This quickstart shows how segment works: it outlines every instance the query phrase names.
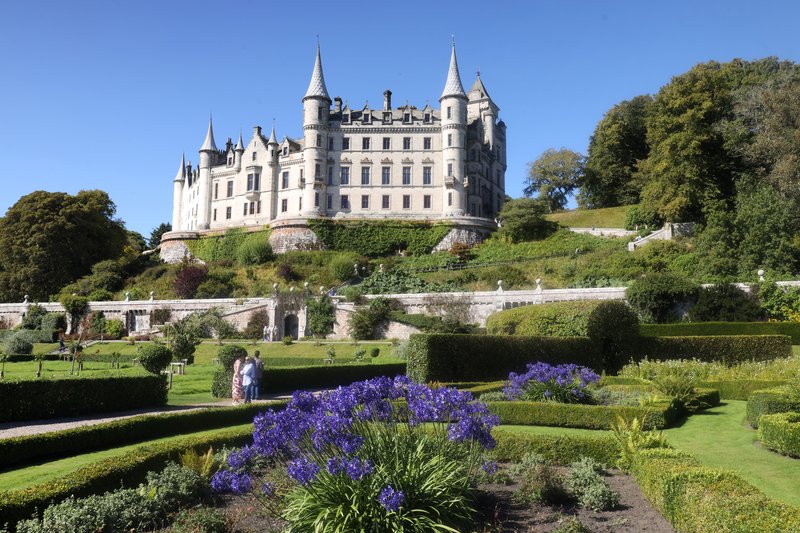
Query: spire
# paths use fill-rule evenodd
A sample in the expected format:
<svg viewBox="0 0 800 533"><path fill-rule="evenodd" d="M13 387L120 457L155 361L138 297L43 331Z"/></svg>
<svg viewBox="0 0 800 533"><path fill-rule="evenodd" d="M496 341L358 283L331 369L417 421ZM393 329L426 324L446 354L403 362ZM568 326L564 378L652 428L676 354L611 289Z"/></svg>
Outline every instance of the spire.
<svg viewBox="0 0 800 533"><path fill-rule="evenodd" d="M244 151L242 134L240 130L240 135L238 139L237 143L234 149L236 151Z"/></svg>
<svg viewBox="0 0 800 533"><path fill-rule="evenodd" d="M275 128L274 121L273 119L273 124L270 136L268 142L268 144L278 144L276 137L276 133Z"/></svg>
<svg viewBox="0 0 800 533"><path fill-rule="evenodd" d="M476 99L486 98L491 99L485 86L480 76L480 73L478 72L476 79L471 88L469 92L470 94L470 98L474 97ZM473 93L477 93L474 96Z"/></svg>
<svg viewBox="0 0 800 533"><path fill-rule="evenodd" d="M174 180L176 182L181 182L185 181L186 175L186 169L185 154L182 154L181 164L178 172Z"/></svg>
<svg viewBox="0 0 800 533"><path fill-rule="evenodd" d="M330 101L330 98L325 84L321 61L321 56L319 42L317 45L317 51L315 63L310 83L304 98L319 97L326 99Z"/></svg>
<svg viewBox="0 0 800 533"><path fill-rule="evenodd" d="M466 95L461 81L456 58L455 43L453 40L451 55L450 64L447 78L443 92L440 99L453 96L458 96L466 98Z"/></svg>
<svg viewBox="0 0 800 533"><path fill-rule="evenodd" d="M199 151L216 151L218 150L215 144L213 132L212 118L210 114L208 130L206 137L204 142Z"/></svg>

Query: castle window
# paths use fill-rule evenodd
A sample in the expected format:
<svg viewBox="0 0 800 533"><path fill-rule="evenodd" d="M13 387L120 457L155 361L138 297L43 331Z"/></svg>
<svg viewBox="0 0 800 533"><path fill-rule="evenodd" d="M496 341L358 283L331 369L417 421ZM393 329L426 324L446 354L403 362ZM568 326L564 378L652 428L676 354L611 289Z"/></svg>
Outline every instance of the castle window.
<svg viewBox="0 0 800 533"><path fill-rule="evenodd" d="M402 200L402 205L403 209L410 209L411 205L411 199L410 195L403 195Z"/></svg>
<svg viewBox="0 0 800 533"><path fill-rule="evenodd" d="M281 212L287 212L288 210L288 199L282 199L281 202Z"/></svg>
<svg viewBox="0 0 800 533"><path fill-rule="evenodd" d="M303 199L301 196L299 199L298 206L298 210L301 211L302 211L303 207Z"/></svg>
<svg viewBox="0 0 800 533"><path fill-rule="evenodd" d="M402 169L402 184L405 185L411 185L411 167L405 165Z"/></svg>
<svg viewBox="0 0 800 533"><path fill-rule="evenodd" d="M389 150L390 148L390 138L388 137L384 137L383 140L383 150Z"/></svg>
<svg viewBox="0 0 800 533"><path fill-rule="evenodd" d="M252 155L252 160L255 161L257 160L257 152L253 152Z"/></svg>
<svg viewBox="0 0 800 533"><path fill-rule="evenodd" d="M233 164L233 158L234 157L230 156L228 158L228 166L232 166Z"/></svg>
<svg viewBox="0 0 800 533"><path fill-rule="evenodd" d="M317 192L315 192L315 207L319 207L319 193Z"/></svg>
<svg viewBox="0 0 800 533"><path fill-rule="evenodd" d="M431 185L432 181L432 168L428 166L424 167L423 168L423 185Z"/></svg>
<svg viewBox="0 0 800 533"><path fill-rule="evenodd" d="M254 190L260 190L260 175L259 173L255 173L254 176Z"/></svg>
<svg viewBox="0 0 800 533"><path fill-rule="evenodd" d="M254 190L254 175L252 174L248 174L247 177L247 191L251 191Z"/></svg>
<svg viewBox="0 0 800 533"><path fill-rule="evenodd" d="M382 185L390 185L390 177L391 171L390 167L382 167Z"/></svg>
<svg viewBox="0 0 800 533"><path fill-rule="evenodd" d="M390 207L390 196L388 195L383 195L382 198L382 208L385 209L389 209Z"/></svg>
<svg viewBox="0 0 800 533"><path fill-rule="evenodd" d="M340 199L341 205L341 209L348 209L350 208L349 203L349 199L348 195L342 195Z"/></svg>
<svg viewBox="0 0 800 533"><path fill-rule="evenodd" d="M453 165L452 163L448 163L447 168L447 176L453 176Z"/></svg>
<svg viewBox="0 0 800 533"><path fill-rule="evenodd" d="M282 178L281 187L283 189L287 189L289 186L289 172L285 170L282 174Z"/></svg>
<svg viewBox="0 0 800 533"><path fill-rule="evenodd" d="M361 208L367 210L365 209L369 209L369 196L367 195L362 195L361 198Z"/></svg>
<svg viewBox="0 0 800 533"><path fill-rule="evenodd" d="M500 169L496 169L495 176L495 182L498 186L499 185L500 179L500 173L501 173Z"/></svg>
<svg viewBox="0 0 800 533"><path fill-rule="evenodd" d="M287 146L283 148L283 157L288 156L288 150L289 152L288 146Z"/></svg>
<svg viewBox="0 0 800 533"><path fill-rule="evenodd" d="M315 164L315 178L320 178L321 176L321 165L319 164Z"/></svg>
<svg viewBox="0 0 800 533"><path fill-rule="evenodd" d="M425 113L424 116L424 123L426 123L426 124L431 122L431 114L429 113Z"/></svg>
<svg viewBox="0 0 800 533"><path fill-rule="evenodd" d="M424 195L423 198L423 208L428 209L432 208L431 207L431 196L429 195Z"/></svg>
<svg viewBox="0 0 800 533"><path fill-rule="evenodd" d="M350 169L349 167L343 167L341 168L340 179L340 184L343 185L349 185Z"/></svg>
<svg viewBox="0 0 800 533"><path fill-rule="evenodd" d="M365 150L369 150L370 148L370 139L369 137L366 137L362 138L362 149Z"/></svg>
<svg viewBox="0 0 800 533"><path fill-rule="evenodd" d="M386 123L391 123L392 121L392 113L390 112L384 112L383 117L383 121Z"/></svg>
<svg viewBox="0 0 800 533"><path fill-rule="evenodd" d="M254 215L255 213L255 202L250 202L249 207L249 213L250 215Z"/></svg>
<svg viewBox="0 0 800 533"><path fill-rule="evenodd" d="M452 134L449 134L448 132L447 139L447 145L448 147L452 146Z"/></svg>
<svg viewBox="0 0 800 533"><path fill-rule="evenodd" d="M329 150L333 150L334 148L334 141L333 137L329 137L328 142L328 148Z"/></svg>
<svg viewBox="0 0 800 533"><path fill-rule="evenodd" d="M330 166L327 169L327 185L333 185L333 168L334 167Z"/></svg>
<svg viewBox="0 0 800 533"><path fill-rule="evenodd" d="M248 213L248 205L246 201L243 205L243 214L245 217Z"/></svg>
<svg viewBox="0 0 800 533"><path fill-rule="evenodd" d="M361 185L369 185L370 183L370 167L362 167L361 170Z"/></svg>
<svg viewBox="0 0 800 533"><path fill-rule="evenodd" d="M214 185L214 200L218 199L218 190L219 182L215 182Z"/></svg>
<svg viewBox="0 0 800 533"><path fill-rule="evenodd" d="M403 149L406 150L410 150L411 148L411 138L409 137L404 137L403 140Z"/></svg>
<svg viewBox="0 0 800 533"><path fill-rule="evenodd" d="M316 145L317 147L321 147L322 145L322 136L319 134L317 134L316 137Z"/></svg>
<svg viewBox="0 0 800 533"><path fill-rule="evenodd" d="M212 220L215 221L216 221L217 217L217 209L213 209L213 216Z"/></svg>
<svg viewBox="0 0 800 533"><path fill-rule="evenodd" d="M230 206L226 208L226 219L231 219L232 213L232 209Z"/></svg>
<svg viewBox="0 0 800 533"><path fill-rule="evenodd" d="M304 168L300 168L300 180L302 181L304 178Z"/></svg>
<svg viewBox="0 0 800 533"><path fill-rule="evenodd" d="M332 210L333 200L333 196L332 194L328 194L327 197L327 208L328 210Z"/></svg>
<svg viewBox="0 0 800 533"><path fill-rule="evenodd" d="M350 148L350 139L347 137L343 137L342 142L342 150L349 150Z"/></svg>
<svg viewBox="0 0 800 533"><path fill-rule="evenodd" d="M371 113L368 111L364 111L363 114L362 118L362 122L365 124L369 124L371 121Z"/></svg>
<svg viewBox="0 0 800 533"><path fill-rule="evenodd" d="M404 113L404 117L403 119L405 124L411 123L411 113Z"/></svg>
<svg viewBox="0 0 800 533"><path fill-rule="evenodd" d="M347 114L343 114L342 119L342 123L346 124L350 122L350 115L349 113Z"/></svg>
<svg viewBox="0 0 800 533"><path fill-rule="evenodd" d="M451 119L452 117L452 109L449 105L446 109L446 115L448 119Z"/></svg>
<svg viewBox="0 0 800 533"><path fill-rule="evenodd" d="M257 201L256 209L256 213L259 214L261 213L261 200Z"/></svg>
<svg viewBox="0 0 800 533"><path fill-rule="evenodd" d="M227 197L229 198L233 196L233 185L234 185L233 181L228 181L227 184Z"/></svg>
<svg viewBox="0 0 800 533"><path fill-rule="evenodd" d="M430 150L431 148L431 137L426 137L424 138L423 139L423 149L426 150Z"/></svg>
<svg viewBox="0 0 800 533"><path fill-rule="evenodd" d="M318 107L318 120L322 120L323 116L323 109L322 107Z"/></svg>
<svg viewBox="0 0 800 533"><path fill-rule="evenodd" d="M452 192L448 192L448 197L447 204L448 206L452 206L452 200L453 200L452 196Z"/></svg>

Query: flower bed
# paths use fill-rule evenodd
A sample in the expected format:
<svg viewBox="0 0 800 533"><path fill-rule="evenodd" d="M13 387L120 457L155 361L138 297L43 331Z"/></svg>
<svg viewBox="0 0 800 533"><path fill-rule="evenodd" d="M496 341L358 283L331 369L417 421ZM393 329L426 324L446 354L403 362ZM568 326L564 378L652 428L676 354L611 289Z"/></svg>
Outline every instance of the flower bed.
<svg viewBox="0 0 800 533"><path fill-rule="evenodd" d="M758 421L758 439L761 443L765 447L786 455L794 457L800 457L800 413L796 412L781 413L761 416Z"/></svg>

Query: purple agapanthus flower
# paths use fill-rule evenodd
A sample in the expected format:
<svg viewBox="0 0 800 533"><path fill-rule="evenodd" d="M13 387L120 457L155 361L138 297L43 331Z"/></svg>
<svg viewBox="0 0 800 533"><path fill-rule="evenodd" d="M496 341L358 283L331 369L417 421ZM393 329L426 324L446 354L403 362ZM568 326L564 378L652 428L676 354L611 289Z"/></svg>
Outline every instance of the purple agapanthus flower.
<svg viewBox="0 0 800 533"><path fill-rule="evenodd" d="M388 485L381 490L378 498L379 502L387 511L396 512L402 505L405 499L405 495L403 491L394 489L391 485Z"/></svg>
<svg viewBox="0 0 800 533"><path fill-rule="evenodd" d="M304 457L301 457L290 462L287 467L287 473L301 485L307 485L314 480L319 472L320 468L316 463Z"/></svg>
<svg viewBox="0 0 800 533"><path fill-rule="evenodd" d="M510 373L509 378L503 390L506 397L511 400L553 401L571 403L584 401L587 396L587 386L600 380L600 376L588 368L573 364L551 365L546 362L528 363L526 372L522 374Z"/></svg>

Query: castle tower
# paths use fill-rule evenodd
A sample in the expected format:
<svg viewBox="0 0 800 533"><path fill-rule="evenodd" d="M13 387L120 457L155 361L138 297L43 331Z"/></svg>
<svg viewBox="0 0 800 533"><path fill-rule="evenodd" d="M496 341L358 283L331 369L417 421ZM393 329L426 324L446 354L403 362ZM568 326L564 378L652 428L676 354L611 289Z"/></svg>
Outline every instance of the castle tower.
<svg viewBox="0 0 800 533"><path fill-rule="evenodd" d="M318 43L316 58L309 86L303 99L304 115L303 119L304 141L303 150L305 183L303 189L301 216L316 217L320 215L320 200L322 196L327 156L328 136L328 129L331 101L325 84L321 61L320 47Z"/></svg>
<svg viewBox="0 0 800 533"><path fill-rule="evenodd" d="M475 81L468 94L468 115L470 122L474 119L478 119L481 121L483 133L483 142L489 145L490 149L494 149L496 142L496 122L499 112L499 108L490 97L478 71Z"/></svg>
<svg viewBox="0 0 800 533"><path fill-rule="evenodd" d="M181 231L181 214L183 199L183 192L186 179L186 168L185 155L182 154L181 164L178 172L173 182L174 184L174 189L172 221L172 231Z"/></svg>
<svg viewBox="0 0 800 533"><path fill-rule="evenodd" d="M208 229L210 224L210 218L209 214L210 204L211 178L211 168L215 161L216 155L218 151L214 140L212 119L210 116L208 130L203 144L199 150L200 157L198 183L197 229Z"/></svg>
<svg viewBox="0 0 800 533"><path fill-rule="evenodd" d="M234 150L234 163L235 171L238 172L241 170L242 160L242 156L245 150L243 144L243 139L240 131L240 135Z"/></svg>
<svg viewBox="0 0 800 533"><path fill-rule="evenodd" d="M269 216L274 217L278 212L278 205L277 207L278 197L276 193L279 188L279 144L276 137L275 125L273 120L273 125L271 133L267 143L269 151L269 159L267 164L269 171L269 185L268 190L271 190L270 199L271 197Z"/></svg>
<svg viewBox="0 0 800 533"><path fill-rule="evenodd" d="M454 40L451 51L450 65L444 89L440 98L441 110L443 193L443 201L442 212L443 216L460 216L465 214L465 149L467 125L467 98L461 81L456 58L455 45Z"/></svg>

